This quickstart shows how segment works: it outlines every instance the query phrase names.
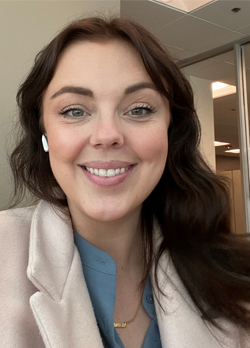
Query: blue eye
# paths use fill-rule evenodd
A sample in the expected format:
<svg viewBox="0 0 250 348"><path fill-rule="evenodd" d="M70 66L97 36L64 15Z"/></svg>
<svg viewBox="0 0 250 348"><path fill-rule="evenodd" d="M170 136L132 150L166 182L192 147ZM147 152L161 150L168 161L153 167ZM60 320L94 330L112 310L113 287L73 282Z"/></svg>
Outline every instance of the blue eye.
<svg viewBox="0 0 250 348"><path fill-rule="evenodd" d="M131 110L131 114L135 116L142 116L146 114L144 113L148 114L148 110L144 108L138 108Z"/></svg>
<svg viewBox="0 0 250 348"><path fill-rule="evenodd" d="M73 117L79 117L83 116L84 113L83 110L79 109L72 109L70 112Z"/></svg>
<svg viewBox="0 0 250 348"><path fill-rule="evenodd" d="M64 109L59 113L65 117L76 118L78 118L89 115L83 110L83 109L75 107L68 107Z"/></svg>
<svg viewBox="0 0 250 348"><path fill-rule="evenodd" d="M150 115L155 112L155 108L150 106L139 106L132 109L128 112L129 115L134 116L140 118L146 117Z"/></svg>

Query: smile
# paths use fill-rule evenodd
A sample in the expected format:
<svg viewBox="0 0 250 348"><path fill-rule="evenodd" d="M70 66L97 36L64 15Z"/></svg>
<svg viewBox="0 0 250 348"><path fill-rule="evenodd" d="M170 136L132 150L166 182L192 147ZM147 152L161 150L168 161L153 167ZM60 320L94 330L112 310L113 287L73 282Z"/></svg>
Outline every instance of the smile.
<svg viewBox="0 0 250 348"><path fill-rule="evenodd" d="M102 177L113 177L123 173L129 169L131 167L129 166L127 167L120 168L114 169L98 169L89 167L85 167L86 170L92 174Z"/></svg>

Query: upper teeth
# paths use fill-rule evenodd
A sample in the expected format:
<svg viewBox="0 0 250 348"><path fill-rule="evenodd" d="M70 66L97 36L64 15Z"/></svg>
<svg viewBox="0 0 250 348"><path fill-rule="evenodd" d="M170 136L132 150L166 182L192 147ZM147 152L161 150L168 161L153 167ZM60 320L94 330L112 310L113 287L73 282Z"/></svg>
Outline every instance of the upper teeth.
<svg viewBox="0 0 250 348"><path fill-rule="evenodd" d="M129 167L124 168L112 169L98 169L94 168L86 167L86 170L91 173L102 177L110 177L118 175L125 172Z"/></svg>

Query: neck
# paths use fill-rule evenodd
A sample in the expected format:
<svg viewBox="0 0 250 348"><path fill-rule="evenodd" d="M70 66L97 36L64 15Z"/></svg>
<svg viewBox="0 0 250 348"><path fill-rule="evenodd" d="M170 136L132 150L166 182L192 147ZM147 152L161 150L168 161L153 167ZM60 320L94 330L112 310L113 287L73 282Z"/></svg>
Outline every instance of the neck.
<svg viewBox="0 0 250 348"><path fill-rule="evenodd" d="M73 225L78 234L79 234L90 243L99 249L109 254L113 258L116 263L118 272L134 272L141 271L142 263L142 240L140 224L140 211L137 211L125 218L110 222L97 221L85 216L77 216L73 214L72 219Z"/></svg>

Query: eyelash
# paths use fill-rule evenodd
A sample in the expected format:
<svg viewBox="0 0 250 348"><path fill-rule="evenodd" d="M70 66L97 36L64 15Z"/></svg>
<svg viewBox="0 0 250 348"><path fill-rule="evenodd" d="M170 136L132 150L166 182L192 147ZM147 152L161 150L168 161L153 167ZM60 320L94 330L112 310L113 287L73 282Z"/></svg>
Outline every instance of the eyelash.
<svg viewBox="0 0 250 348"><path fill-rule="evenodd" d="M145 115L141 115L143 116L140 115L138 116L134 115L130 115L138 118L145 118L155 112L156 112L156 111L155 107L147 105L142 105L144 104L140 105L139 105L132 108L128 113L133 111L134 110L145 110L149 112Z"/></svg>
<svg viewBox="0 0 250 348"><path fill-rule="evenodd" d="M143 110L147 111L146 115L128 115L137 118L145 118L156 112L156 111L155 107L147 105L142 104L132 108L127 112L125 114L131 113L132 111L139 110ZM68 106L58 113L61 115L65 117L66 118L80 118L85 116L87 115L83 115L77 116L70 115L67 113L74 111L80 111L84 113L86 113L86 111L79 107L75 106Z"/></svg>
<svg viewBox="0 0 250 348"><path fill-rule="evenodd" d="M80 117L78 118L85 116L85 115L78 116L78 117L76 116L68 115L69 112L74 111L80 111L84 113L86 113L86 111L79 107L75 106L69 106L63 109L63 110L58 113L66 118L76 118Z"/></svg>

